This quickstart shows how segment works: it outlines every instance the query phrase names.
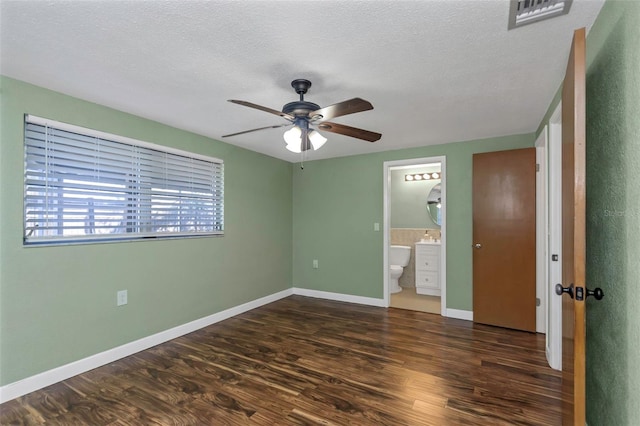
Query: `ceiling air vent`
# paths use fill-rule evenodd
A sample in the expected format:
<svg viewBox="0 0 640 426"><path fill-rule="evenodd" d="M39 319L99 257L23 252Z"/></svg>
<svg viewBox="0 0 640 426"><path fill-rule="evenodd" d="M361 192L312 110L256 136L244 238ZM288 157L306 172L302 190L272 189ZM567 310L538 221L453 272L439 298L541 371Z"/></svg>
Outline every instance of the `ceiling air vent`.
<svg viewBox="0 0 640 426"><path fill-rule="evenodd" d="M566 14L569 12L572 0L511 0L508 29L513 29L528 24Z"/></svg>

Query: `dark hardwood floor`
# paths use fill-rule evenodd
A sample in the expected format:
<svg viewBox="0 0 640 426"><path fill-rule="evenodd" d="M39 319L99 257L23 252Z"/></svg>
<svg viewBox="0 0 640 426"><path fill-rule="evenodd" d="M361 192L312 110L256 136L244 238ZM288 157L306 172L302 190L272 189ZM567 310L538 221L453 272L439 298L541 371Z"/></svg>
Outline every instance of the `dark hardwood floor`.
<svg viewBox="0 0 640 426"><path fill-rule="evenodd" d="M437 315L391 308L387 309L292 296L203 329L0 405L2 425L28 424L83 425L221 425L231 424L282 425L287 424L356 425L556 425L561 423L560 374L547 366L544 353L544 336L443 318Z"/></svg>

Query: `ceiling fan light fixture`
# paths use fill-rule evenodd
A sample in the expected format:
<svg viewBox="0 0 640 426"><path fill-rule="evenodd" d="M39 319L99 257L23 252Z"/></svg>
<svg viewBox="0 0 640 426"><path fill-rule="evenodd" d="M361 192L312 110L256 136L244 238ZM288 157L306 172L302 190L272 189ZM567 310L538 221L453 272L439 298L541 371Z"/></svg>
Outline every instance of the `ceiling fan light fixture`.
<svg viewBox="0 0 640 426"><path fill-rule="evenodd" d="M291 152L298 154L302 152L301 148L301 144L300 141L296 143L287 143L285 148Z"/></svg>
<svg viewBox="0 0 640 426"><path fill-rule="evenodd" d="M281 111L259 105L246 101L231 99L229 102L263 111L286 119L290 123L263 127L225 135L221 137L237 136L257 131L294 125L291 129L284 132L283 136L287 150L296 153L302 153L311 149L318 150L327 142L326 138L310 125L321 130L339 134L371 142L376 142L381 138L381 134L336 123L324 121L333 118L374 109L370 102L360 98L354 98L321 108L316 104L303 99L312 83L304 78L291 81L291 85L300 97L298 101L290 102L284 105Z"/></svg>
<svg viewBox="0 0 640 426"><path fill-rule="evenodd" d="M308 136L312 146L314 150L318 150L319 149L325 144L327 140L325 137L315 130L313 130L309 132Z"/></svg>
<svg viewBox="0 0 640 426"><path fill-rule="evenodd" d="M285 141L288 145L295 145L300 146L302 130L296 125L289 130L285 132L283 136Z"/></svg>

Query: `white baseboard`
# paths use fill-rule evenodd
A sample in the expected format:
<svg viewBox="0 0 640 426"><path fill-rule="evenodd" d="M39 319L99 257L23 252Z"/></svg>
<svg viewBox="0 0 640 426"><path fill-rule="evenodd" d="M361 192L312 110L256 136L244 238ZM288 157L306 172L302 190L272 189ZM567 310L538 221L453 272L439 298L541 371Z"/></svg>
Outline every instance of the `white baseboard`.
<svg viewBox="0 0 640 426"><path fill-rule="evenodd" d="M373 298L339 293L328 292L294 287L293 290L293 294L317 298L360 304L381 307L385 307L384 299Z"/></svg>
<svg viewBox="0 0 640 426"><path fill-rule="evenodd" d="M452 318L460 319L469 321L473 321L473 311L460 310L456 309L447 309L446 312L446 316Z"/></svg>
<svg viewBox="0 0 640 426"><path fill-rule="evenodd" d="M35 375L0 387L0 404L5 402L101 366L197 330L210 325L294 294L291 288L281 291L205 317L108 350Z"/></svg>

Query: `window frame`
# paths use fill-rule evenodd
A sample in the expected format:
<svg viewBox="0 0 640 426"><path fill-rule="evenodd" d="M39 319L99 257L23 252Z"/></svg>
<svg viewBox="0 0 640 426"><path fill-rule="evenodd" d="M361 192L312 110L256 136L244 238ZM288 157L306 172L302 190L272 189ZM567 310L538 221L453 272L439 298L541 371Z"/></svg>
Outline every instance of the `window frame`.
<svg viewBox="0 0 640 426"><path fill-rule="evenodd" d="M24 114L23 153L23 247L139 241L153 239L197 238L224 235L224 160L213 157L31 115ZM73 173L65 181L67 185L57 191L49 187L49 182L59 179L59 172L49 172L48 166L51 161L48 153L49 129L72 133L79 138L90 138L94 140L97 162L92 156L72 155L79 165L84 160L92 160L99 165L104 159L100 150L101 143L124 148L123 152L139 153L140 157L115 154L120 161L132 161L131 174L121 173L118 177L120 183L115 185L104 184L99 176L110 171L111 166L98 165L86 179L74 179ZM95 190L106 189L107 197L101 197L106 205L112 200L117 206L109 218L102 219L102 223L116 222L114 225L102 225L107 233L96 233L96 213L92 210L95 195L69 195L74 182ZM86 214L84 224L76 227L83 235L63 235L73 229L64 224L83 221L78 219L60 218L61 214L48 216L55 209L49 201L49 193L63 201L63 214L69 216ZM38 139L29 138L29 134L37 125L44 129L44 155L36 155ZM38 228L32 225L34 215L39 222L58 221L58 226L42 227L41 235L33 236ZM39 197L35 193L47 198L39 219L32 202ZM67 207L67 202L74 197L81 200L78 210ZM73 140L64 134L52 137L66 142ZM34 185L34 175L42 174L42 166L46 169L44 178L35 179L38 183ZM32 167L28 164L37 158L41 161L38 167ZM164 177L159 179L154 178L160 171L164 171ZM185 207L192 209L192 213L182 214ZM57 147L63 143L51 142ZM185 181L186 176L191 176L191 180ZM170 177L178 169L176 177ZM192 219L186 225L185 219Z"/></svg>

